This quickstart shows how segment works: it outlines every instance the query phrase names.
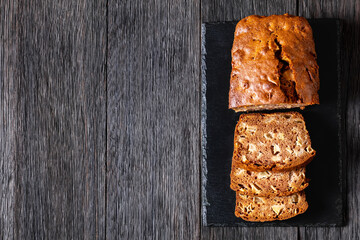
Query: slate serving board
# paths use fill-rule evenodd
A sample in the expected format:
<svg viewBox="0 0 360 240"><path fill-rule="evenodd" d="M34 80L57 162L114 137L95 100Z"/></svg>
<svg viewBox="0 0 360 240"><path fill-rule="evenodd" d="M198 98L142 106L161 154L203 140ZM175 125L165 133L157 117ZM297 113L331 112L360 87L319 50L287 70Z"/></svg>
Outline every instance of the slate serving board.
<svg viewBox="0 0 360 240"><path fill-rule="evenodd" d="M231 66L231 50L236 22L202 23L202 127L201 131L202 145L202 221L204 226L321 226L341 226L344 222L344 207L342 162L343 154L341 146L344 132L342 93L339 78L339 60L340 22L336 19L315 19L309 21L313 29L320 74L320 105L308 107L304 110L294 109L303 114L312 142L313 147L317 152L315 159L307 166L307 177L311 179L310 184L306 191L309 208L305 213L289 220L261 223L246 222L240 218L236 218L234 214L235 204L235 192L230 189L230 175L233 147L233 136L235 127L240 114L228 109L228 96Z"/></svg>

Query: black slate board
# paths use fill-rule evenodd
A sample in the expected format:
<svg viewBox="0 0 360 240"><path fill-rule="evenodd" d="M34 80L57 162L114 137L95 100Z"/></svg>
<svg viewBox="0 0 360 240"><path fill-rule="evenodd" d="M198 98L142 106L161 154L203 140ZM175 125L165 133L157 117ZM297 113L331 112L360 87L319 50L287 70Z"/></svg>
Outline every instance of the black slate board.
<svg viewBox="0 0 360 240"><path fill-rule="evenodd" d="M337 19L315 19L309 21L313 30L320 71L320 105L308 107L304 110L294 109L303 114L312 142L313 148L318 152L315 158L307 168L307 177L311 179L310 184L306 191L309 208L305 213L289 220L264 223L253 223L244 221L234 216L235 200L235 193L229 188L234 129L240 114L228 109L228 96L231 66L231 50L236 22L206 23L202 24L202 158L202 218L203 226L340 226L344 223L342 160L341 140L344 132L342 99L338 73L340 24Z"/></svg>

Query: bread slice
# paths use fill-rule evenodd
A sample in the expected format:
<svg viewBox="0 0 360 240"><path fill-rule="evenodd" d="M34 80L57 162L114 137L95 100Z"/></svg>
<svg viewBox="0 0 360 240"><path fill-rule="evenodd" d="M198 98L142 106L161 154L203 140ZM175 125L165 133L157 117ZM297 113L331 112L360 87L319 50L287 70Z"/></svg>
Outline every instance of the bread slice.
<svg viewBox="0 0 360 240"><path fill-rule="evenodd" d="M229 108L238 111L242 111L302 107L319 103L318 91L320 87L319 74L319 69L316 58L315 46L311 27L306 19L302 17L285 14L284 15L260 16L253 15L240 20L236 26L232 50L232 68L229 93Z"/></svg>
<svg viewBox="0 0 360 240"><path fill-rule="evenodd" d="M242 194L254 196L284 196L292 194L303 190L309 185L308 180L305 176L305 168L294 169L289 171L279 172L275 172L269 171L259 172L251 171L236 167L233 166L230 177L231 178L231 182L230 186L232 190L236 191Z"/></svg>
<svg viewBox="0 0 360 240"><path fill-rule="evenodd" d="M295 168L300 168L305 166L312 160L316 153L316 151L312 149L310 137L306 128L303 116L297 112L282 112L266 114L262 113L241 114L235 129L234 140L233 166L253 171L265 171L269 170L276 171L286 171Z"/></svg>
<svg viewBox="0 0 360 240"><path fill-rule="evenodd" d="M236 194L236 200L235 215L247 221L258 222L270 221L279 220L283 220L291 218L303 213L308 209L308 205L304 191L288 196L276 197L262 197L243 195L238 192Z"/></svg>

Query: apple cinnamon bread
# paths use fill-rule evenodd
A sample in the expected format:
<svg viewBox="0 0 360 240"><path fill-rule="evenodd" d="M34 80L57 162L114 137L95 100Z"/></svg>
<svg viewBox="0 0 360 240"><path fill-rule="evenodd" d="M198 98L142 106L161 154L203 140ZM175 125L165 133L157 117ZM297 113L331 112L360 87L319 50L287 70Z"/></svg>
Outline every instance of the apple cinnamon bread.
<svg viewBox="0 0 360 240"><path fill-rule="evenodd" d="M289 171L281 172L266 171L260 172L251 171L236 167L233 166L230 177L231 179L231 189L242 194L254 196L284 196L292 194L303 190L309 185L308 180L305 176L305 168L294 169Z"/></svg>
<svg viewBox="0 0 360 240"><path fill-rule="evenodd" d="M306 19L302 17L285 14L284 15L260 16L254 15L246 17L238 22L234 35L234 40L232 50L232 68L229 95L229 108L240 111L302 107L314 104L319 104L319 100L318 91L320 86L318 66L316 59L315 46L311 27Z"/></svg>
<svg viewBox="0 0 360 240"><path fill-rule="evenodd" d="M235 215L247 221L259 222L279 220L283 220L291 218L303 213L307 210L308 206L306 199L305 193L303 191L287 196L267 197L263 197L243 195L238 192L236 194L236 200Z"/></svg>
<svg viewBox="0 0 360 240"><path fill-rule="evenodd" d="M273 113L267 114L263 113L241 114L235 129L234 139L233 166L247 170L256 171L265 171L269 170L276 171L284 171L296 168L301 168L308 164L315 156L316 152L311 146L311 142L309 134L306 128L303 116L297 112L285 112L281 113Z"/></svg>

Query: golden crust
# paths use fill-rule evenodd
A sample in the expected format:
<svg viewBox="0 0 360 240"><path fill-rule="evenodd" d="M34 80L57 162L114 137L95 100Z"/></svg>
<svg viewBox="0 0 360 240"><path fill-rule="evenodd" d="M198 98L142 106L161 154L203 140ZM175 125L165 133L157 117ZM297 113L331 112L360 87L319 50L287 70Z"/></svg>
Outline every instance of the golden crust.
<svg viewBox="0 0 360 240"><path fill-rule="evenodd" d="M236 27L232 51L232 69L229 96L229 108L239 111L281 108L300 107L319 103L318 91L320 86L318 68L316 57L315 46L311 27L305 18L286 14L284 15L273 15L268 17L252 15L241 20ZM254 108L252 107L260 105L262 107Z"/></svg>

